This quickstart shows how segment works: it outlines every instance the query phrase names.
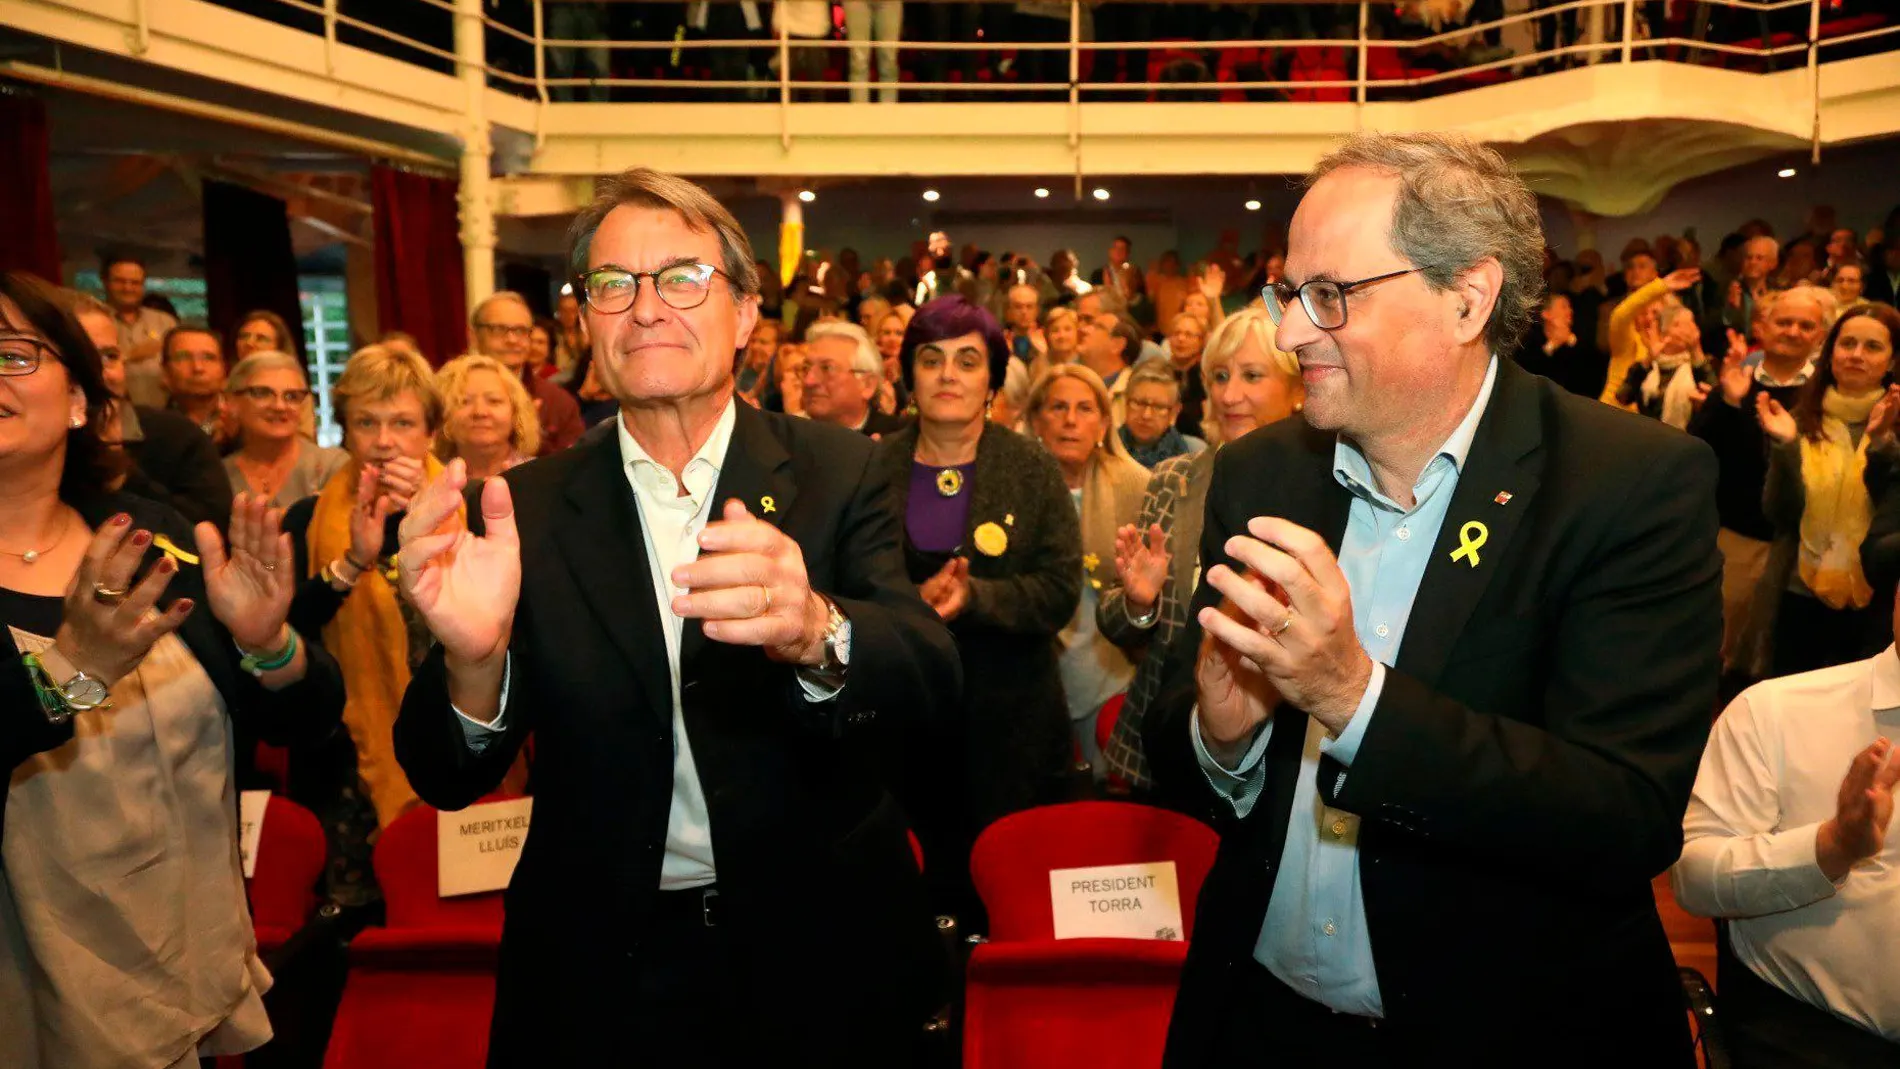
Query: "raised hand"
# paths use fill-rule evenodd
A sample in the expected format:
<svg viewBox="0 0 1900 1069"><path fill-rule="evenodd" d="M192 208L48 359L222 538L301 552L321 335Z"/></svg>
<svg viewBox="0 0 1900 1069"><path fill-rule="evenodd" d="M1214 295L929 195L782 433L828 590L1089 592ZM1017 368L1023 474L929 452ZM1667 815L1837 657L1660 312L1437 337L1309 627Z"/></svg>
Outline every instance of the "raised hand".
<svg viewBox="0 0 1900 1069"><path fill-rule="evenodd" d="M373 568L383 552L386 520L396 509L394 497L383 492L380 474L375 465L363 464L360 471L354 507L350 519L351 546L350 557L357 568Z"/></svg>
<svg viewBox="0 0 1900 1069"><path fill-rule="evenodd" d="M1815 859L1825 875L1835 882L1845 877L1854 865L1876 855L1883 847L1892 817L1894 787L1900 780L1900 750L1883 736L1855 756L1838 790L1836 815L1817 830Z"/></svg>
<svg viewBox="0 0 1900 1069"><path fill-rule="evenodd" d="M1740 279L1731 281L1726 300L1728 308L1739 310L1743 308L1743 287Z"/></svg>
<svg viewBox="0 0 1900 1069"><path fill-rule="evenodd" d="M1900 422L1900 383L1888 387L1887 391L1871 410L1866 430L1870 448L1885 446L1894 439L1896 422Z"/></svg>
<svg viewBox="0 0 1900 1069"><path fill-rule="evenodd" d="M200 523L193 531L202 565L207 598L213 613L240 645L253 650L274 649L281 645L283 628L297 584L290 535L281 531L282 510L269 508L267 498L242 492L234 499L228 547L212 523Z"/></svg>
<svg viewBox="0 0 1900 1069"><path fill-rule="evenodd" d="M131 531L129 515L119 514L102 525L92 538L65 596L62 617L53 645L75 667L110 687L137 667L155 642L181 625L194 609L191 599L179 598L163 613L150 612L178 568L171 556L161 556L135 584L139 565L152 541L150 531Z"/></svg>
<svg viewBox="0 0 1900 1069"><path fill-rule="evenodd" d="M1757 395L1756 410L1757 419L1766 434L1775 441L1785 443L1793 441L1798 433L1798 426L1793 416L1768 393L1764 392Z"/></svg>
<svg viewBox="0 0 1900 1069"><path fill-rule="evenodd" d="M1158 524L1152 524L1145 534L1133 525L1124 525L1117 531L1115 547L1115 566L1130 616L1143 616L1154 608L1167 575L1171 560L1165 533Z"/></svg>
<svg viewBox="0 0 1900 1069"><path fill-rule="evenodd" d="M407 457L396 457L382 463L378 468L383 493L390 497L394 511L401 511L408 508L413 497L420 489L426 477L426 469L423 460Z"/></svg>
<svg viewBox="0 0 1900 1069"><path fill-rule="evenodd" d="M1699 267L1685 267L1671 272L1664 277L1665 284L1671 292L1682 292L1700 281L1702 274Z"/></svg>
<svg viewBox="0 0 1900 1069"><path fill-rule="evenodd" d="M467 482L466 462L458 458L416 495L400 527L398 562L400 587L452 661L470 665L495 664L507 648L519 596L521 576L520 547L510 492L503 478L487 479L479 499L487 533L477 538L456 514Z"/></svg>
<svg viewBox="0 0 1900 1069"><path fill-rule="evenodd" d="M1752 385L1753 377L1744 364L1748 351L1747 338L1731 328L1727 333L1730 347L1724 357L1718 380L1724 401L1732 407L1740 407Z"/></svg>
<svg viewBox="0 0 1900 1069"><path fill-rule="evenodd" d="M1209 263L1199 281L1200 291L1212 302L1219 302L1225 291L1226 273L1218 263Z"/></svg>

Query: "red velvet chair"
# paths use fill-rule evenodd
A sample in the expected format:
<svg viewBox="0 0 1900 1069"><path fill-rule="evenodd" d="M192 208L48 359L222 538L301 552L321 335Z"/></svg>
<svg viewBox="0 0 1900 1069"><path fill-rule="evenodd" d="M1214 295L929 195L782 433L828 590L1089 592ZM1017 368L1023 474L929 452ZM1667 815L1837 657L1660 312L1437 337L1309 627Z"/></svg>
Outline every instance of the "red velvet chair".
<svg viewBox="0 0 1900 1069"><path fill-rule="evenodd" d="M246 884L260 955L278 949L310 919L318 904L316 886L324 867L327 851L323 830L316 815L286 798L274 796L269 798L259 837L254 875Z"/></svg>
<svg viewBox="0 0 1900 1069"><path fill-rule="evenodd" d="M435 1069L481 1069L485 1062L495 991L495 971L503 913L500 891L445 899L437 896L437 810L420 805L385 828L372 859L387 905L387 926L362 930L351 944L349 975L325 1059L325 1069L402 1069L425 1065Z"/></svg>
<svg viewBox="0 0 1900 1069"><path fill-rule="evenodd" d="M1095 740L1098 751L1105 753L1127 696L1123 693L1114 695L1105 701L1098 713L1095 726ZM1124 777L1110 771L1105 778L1111 787L1123 792L1128 788Z"/></svg>
<svg viewBox="0 0 1900 1069"><path fill-rule="evenodd" d="M1165 810L1123 802L1081 802L1033 809L1001 819L981 833L972 852L972 876L990 917L990 941L974 947L967 967L964 1048L965 1069L1034 1069L1057 1064L1089 1065L1092 1069L1151 1069L1159 1065L1186 942L1125 939L1054 939L1048 872L1054 869L1170 860L1175 863L1185 929L1191 931L1195 901L1217 849L1217 835L1202 823Z"/></svg>

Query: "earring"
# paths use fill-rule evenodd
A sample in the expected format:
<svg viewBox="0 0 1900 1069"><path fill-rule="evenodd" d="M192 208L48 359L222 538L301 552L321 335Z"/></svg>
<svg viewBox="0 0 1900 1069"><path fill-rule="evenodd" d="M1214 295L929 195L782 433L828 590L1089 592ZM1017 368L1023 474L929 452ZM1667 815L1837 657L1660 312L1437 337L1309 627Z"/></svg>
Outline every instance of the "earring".
<svg viewBox="0 0 1900 1069"><path fill-rule="evenodd" d="M70 419L70 427L73 429L78 429L84 426L85 422L84 417L75 416Z"/></svg>

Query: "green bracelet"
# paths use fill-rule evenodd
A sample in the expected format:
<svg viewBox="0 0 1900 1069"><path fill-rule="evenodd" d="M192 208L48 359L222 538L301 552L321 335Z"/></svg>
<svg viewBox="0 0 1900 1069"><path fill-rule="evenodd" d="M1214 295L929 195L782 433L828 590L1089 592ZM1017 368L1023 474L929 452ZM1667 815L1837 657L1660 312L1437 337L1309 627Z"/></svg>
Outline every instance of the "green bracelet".
<svg viewBox="0 0 1900 1069"><path fill-rule="evenodd" d="M245 654L240 661L240 667L254 676L258 676L287 667L294 658L298 648L299 639L295 628L288 628L288 638L284 646L274 653L265 655Z"/></svg>
<svg viewBox="0 0 1900 1069"><path fill-rule="evenodd" d="M22 656L25 666L43 711L48 717L63 720L72 714L66 706L62 696L51 681L50 676L39 657L33 653L27 653Z"/></svg>

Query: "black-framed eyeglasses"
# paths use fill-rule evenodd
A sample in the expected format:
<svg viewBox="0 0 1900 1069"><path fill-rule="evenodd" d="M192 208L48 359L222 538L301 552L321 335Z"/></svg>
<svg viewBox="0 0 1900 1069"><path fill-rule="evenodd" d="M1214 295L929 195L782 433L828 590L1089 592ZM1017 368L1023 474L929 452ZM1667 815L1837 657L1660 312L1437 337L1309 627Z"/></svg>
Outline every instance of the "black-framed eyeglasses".
<svg viewBox="0 0 1900 1069"><path fill-rule="evenodd" d="M598 313L615 314L626 311L636 302L641 279L650 279L663 302L676 310L690 310L704 303L708 296L715 276L731 279L717 267L701 263L681 263L667 266L654 271L638 272L611 265L593 269L576 277L577 288L588 304Z"/></svg>
<svg viewBox="0 0 1900 1069"><path fill-rule="evenodd" d="M1419 271L1417 266L1349 282L1318 279L1308 281L1295 289L1284 282L1270 283L1262 289L1261 294L1271 319L1277 328L1296 296L1314 325L1323 330L1337 330L1345 325L1347 313L1346 296L1357 289Z"/></svg>
<svg viewBox="0 0 1900 1069"><path fill-rule="evenodd" d="M308 388L291 388L280 391L264 386L249 386L232 392L238 395L259 403L267 404L278 401L291 406L299 405L312 394Z"/></svg>
<svg viewBox="0 0 1900 1069"><path fill-rule="evenodd" d="M37 371L46 357L59 358L55 347L41 338L32 335L12 333L0 333L0 376L8 377L29 375Z"/></svg>

